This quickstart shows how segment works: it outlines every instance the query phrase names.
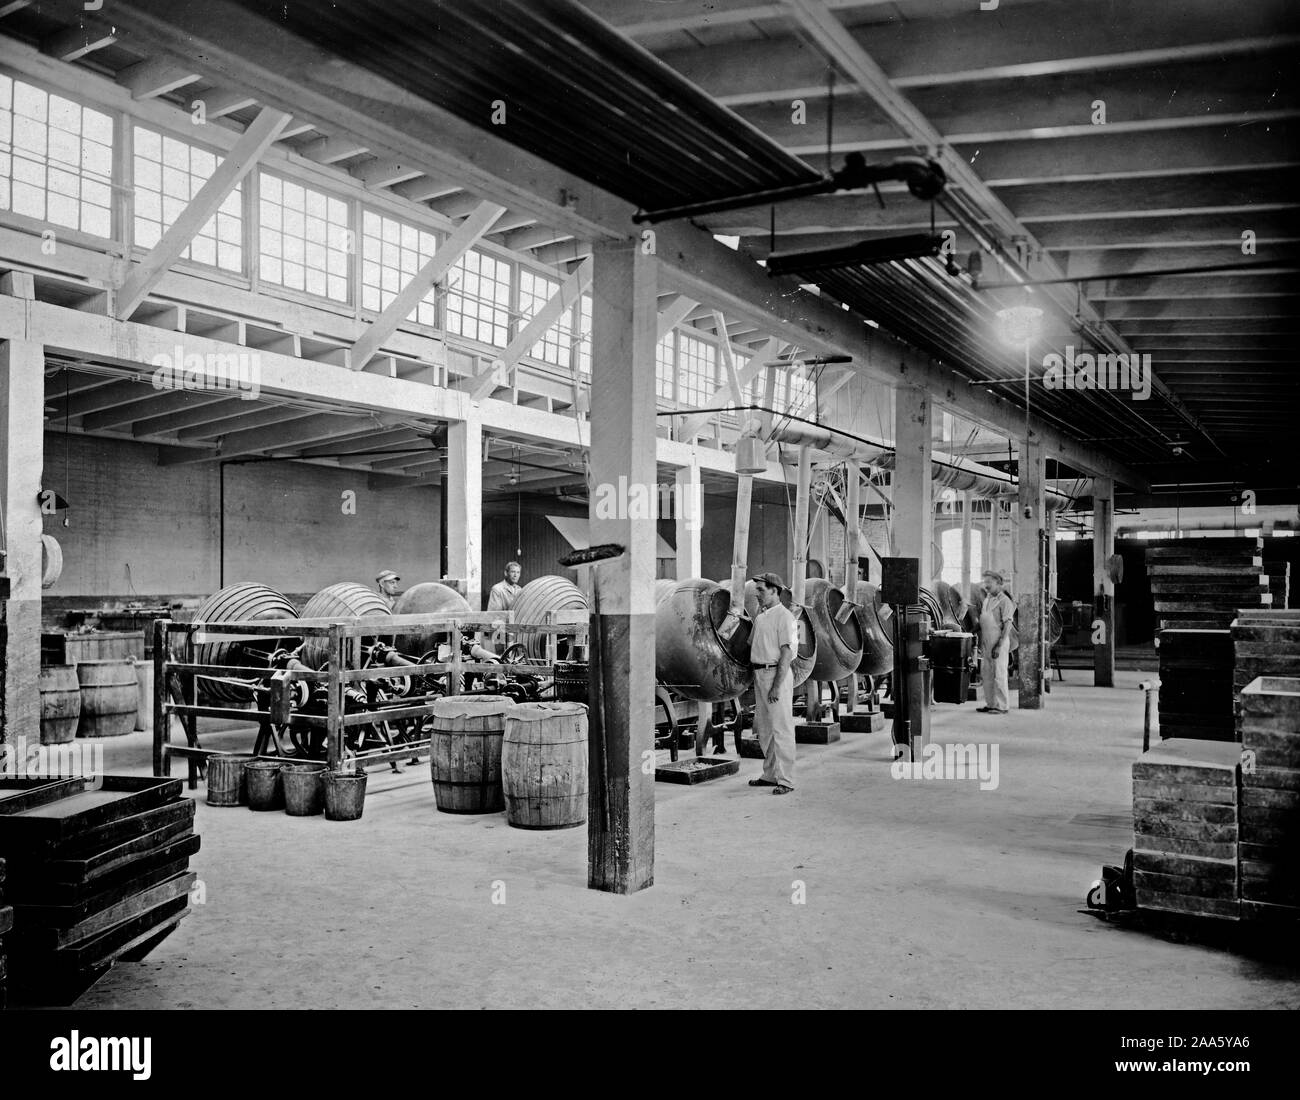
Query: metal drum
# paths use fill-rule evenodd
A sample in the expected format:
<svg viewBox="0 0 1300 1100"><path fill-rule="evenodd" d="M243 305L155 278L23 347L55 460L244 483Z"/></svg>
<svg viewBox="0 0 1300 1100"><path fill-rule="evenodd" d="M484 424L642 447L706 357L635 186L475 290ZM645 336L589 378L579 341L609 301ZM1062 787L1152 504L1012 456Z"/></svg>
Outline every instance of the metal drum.
<svg viewBox="0 0 1300 1100"><path fill-rule="evenodd" d="M544 625L548 614L555 611L586 611L588 605L583 591L564 577L549 575L536 578L522 588L512 608L514 622L527 625ZM545 656L547 635L532 630L517 630L511 627L531 658L539 659ZM572 638L557 634L557 657L560 661L569 659Z"/></svg>
<svg viewBox="0 0 1300 1100"><path fill-rule="evenodd" d="M854 674L863 657L863 635L852 605L846 605L842 591L823 578L811 578L806 581L805 606L816 636L816 658L809 677L819 682L836 682Z"/></svg>
<svg viewBox="0 0 1300 1100"><path fill-rule="evenodd" d="M738 697L752 686L753 676L749 654L749 643L752 623L742 620L730 638L724 641L718 632L726 617L730 604L730 590L712 581L696 578L672 583L672 588L660 598L655 615L656 647L656 679L663 685L679 695L700 702L722 701Z"/></svg>
<svg viewBox="0 0 1300 1100"><path fill-rule="evenodd" d="M281 593L260 583L241 583L225 587L206 599L195 612L193 622L197 624L208 622L258 622L295 620L299 617L294 605ZM233 666L268 665L269 655L278 648L297 648L300 640L295 637L270 637L240 642L216 640L194 646L193 662L201 664ZM198 680L201 700L220 702L248 702L254 697L250 687L200 676Z"/></svg>
<svg viewBox="0 0 1300 1100"><path fill-rule="evenodd" d="M863 653L856 671L860 674L877 677L889 674L893 671L893 655L892 632L888 624L888 616L881 620L881 607L877 585L866 581L858 581L855 588L855 610L863 640Z"/></svg>
<svg viewBox="0 0 1300 1100"><path fill-rule="evenodd" d="M391 611L394 616L419 614L426 615L468 616L471 612L468 602L453 588L437 582L425 582L411 587L399 596ZM428 630L399 636L395 644L398 651L414 658L436 650L438 645L448 640L449 632Z"/></svg>
<svg viewBox="0 0 1300 1100"><path fill-rule="evenodd" d="M302 618L307 619L321 618L352 619L363 617L390 618L391 613L385 600L375 591L357 583L342 582L322 589L311 598L303 609ZM303 643L300 656L303 663L314 669L323 669L328 658L327 640L319 637L306 637ZM363 638L363 644L371 644L374 638ZM358 662L352 661L348 667L355 667Z"/></svg>

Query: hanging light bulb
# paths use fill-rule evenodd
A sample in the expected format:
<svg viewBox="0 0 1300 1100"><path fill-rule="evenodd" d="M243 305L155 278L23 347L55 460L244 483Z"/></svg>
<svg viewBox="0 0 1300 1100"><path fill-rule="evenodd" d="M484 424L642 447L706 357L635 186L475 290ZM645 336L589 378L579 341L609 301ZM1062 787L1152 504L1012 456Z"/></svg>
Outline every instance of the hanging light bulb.
<svg viewBox="0 0 1300 1100"><path fill-rule="evenodd" d="M1026 305L1020 305L999 310L996 315L998 319L999 335L1004 342L1015 347L1027 346L1038 338L1043 311L1037 307Z"/></svg>

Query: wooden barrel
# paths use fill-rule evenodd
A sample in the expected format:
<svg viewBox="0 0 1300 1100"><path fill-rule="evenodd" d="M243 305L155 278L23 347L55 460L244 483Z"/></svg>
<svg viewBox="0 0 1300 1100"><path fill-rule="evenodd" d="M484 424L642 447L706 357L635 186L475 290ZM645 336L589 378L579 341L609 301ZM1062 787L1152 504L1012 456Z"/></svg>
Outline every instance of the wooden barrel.
<svg viewBox="0 0 1300 1100"><path fill-rule="evenodd" d="M252 758L246 755L218 753L207 756L206 769L207 803L212 806L227 807L243 805L247 802L247 791L244 766Z"/></svg>
<svg viewBox="0 0 1300 1100"><path fill-rule="evenodd" d="M431 772L437 807L440 812L469 814L499 812L504 809L501 757L506 712L515 704L508 696L487 695L483 696L453 696L438 701L433 708L433 728L431 742Z"/></svg>
<svg viewBox="0 0 1300 1100"><path fill-rule="evenodd" d="M261 584L242 582L224 588L208 597L194 612L193 622L261 622L291 620L298 617L295 607L282 593ZM218 638L193 646L193 661L198 664L261 667L271 652L282 647L292 649L298 647L299 639L287 636L280 638L270 637L235 643ZM201 701L215 703L246 703L254 698L251 686L243 686L243 682L230 682L228 678L200 676L198 680Z"/></svg>
<svg viewBox="0 0 1300 1100"><path fill-rule="evenodd" d="M588 777L587 706L572 702L532 702L515 705L506 714L502 750L502 774L508 824L514 827L541 830L573 828L586 822Z"/></svg>
<svg viewBox="0 0 1300 1100"><path fill-rule="evenodd" d="M303 609L301 617L305 619L323 618L354 619L365 616L384 618L392 617L386 601L375 591L355 582L341 582L320 590L308 602ZM329 657L327 639L318 637L304 637L299 659L310 668L323 669ZM373 644L374 637L360 639L363 644ZM354 656L358 647L352 646Z"/></svg>
<svg viewBox="0 0 1300 1100"><path fill-rule="evenodd" d="M75 738L80 717L81 695L76 667L69 665L42 666L39 673L39 690L41 703L40 742L44 745L68 743Z"/></svg>
<svg viewBox="0 0 1300 1100"><path fill-rule="evenodd" d="M536 578L524 586L516 599L512 610L514 623L533 626L544 625L548 614L554 611L582 611L587 609L587 602L582 590L564 577L551 575ZM529 657L540 659L545 656L547 635L525 629L511 628L525 647ZM567 660L572 643L572 636L557 635L557 656L559 660Z"/></svg>
<svg viewBox="0 0 1300 1100"><path fill-rule="evenodd" d="M111 660L83 661L76 666L81 696L80 719L76 736L89 738L119 736L131 733L135 724L138 688L134 662L128 660Z"/></svg>

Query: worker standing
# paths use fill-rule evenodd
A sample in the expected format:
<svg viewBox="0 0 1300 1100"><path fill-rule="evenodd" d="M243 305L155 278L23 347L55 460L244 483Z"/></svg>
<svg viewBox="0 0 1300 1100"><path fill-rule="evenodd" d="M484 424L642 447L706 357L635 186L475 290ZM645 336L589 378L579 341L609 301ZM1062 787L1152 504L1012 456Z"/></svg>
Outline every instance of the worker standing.
<svg viewBox="0 0 1300 1100"><path fill-rule="evenodd" d="M397 586L400 579L399 575L389 569L381 571L377 576L376 581L379 594L385 601L391 611L399 594Z"/></svg>
<svg viewBox="0 0 1300 1100"><path fill-rule="evenodd" d="M505 579L495 584L490 591L487 611L508 611L512 609L514 603L522 589L519 583L522 575L522 566L517 562L511 561L506 566L504 572Z"/></svg>
<svg viewBox="0 0 1300 1100"><path fill-rule="evenodd" d="M1015 605L1003 589L1004 579L1001 573L994 571L984 571L982 587L984 594L979 616L981 655L981 668L985 705L976 709L982 713L1007 714L1009 707L1008 665L1015 610Z"/></svg>
<svg viewBox="0 0 1300 1100"><path fill-rule="evenodd" d="M756 617L751 639L751 663L754 670L754 726L764 757L762 777L749 781L751 787L773 787L773 794L782 795L792 793L795 756L795 729L793 711L793 675L791 668L798 645L798 630L794 615L779 601L784 584L778 575L769 572L753 577L761 610Z"/></svg>

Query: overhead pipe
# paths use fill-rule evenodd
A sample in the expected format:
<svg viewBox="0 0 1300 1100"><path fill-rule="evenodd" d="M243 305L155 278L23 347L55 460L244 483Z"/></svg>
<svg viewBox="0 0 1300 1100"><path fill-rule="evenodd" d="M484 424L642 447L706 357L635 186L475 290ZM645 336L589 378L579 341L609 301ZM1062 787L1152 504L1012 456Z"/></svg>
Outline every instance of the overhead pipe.
<svg viewBox="0 0 1300 1100"><path fill-rule="evenodd" d="M848 459L846 466L846 491L844 557L845 561L843 589L844 598L851 602L855 600L856 592L859 525L860 521L860 464L854 459Z"/></svg>
<svg viewBox="0 0 1300 1100"><path fill-rule="evenodd" d="M833 428L801 422L786 425L774 432L774 438L781 443L815 449L824 453L882 469L892 469L895 462L895 450L883 443L876 443ZM1009 498L1016 495L1017 480L999 471L960 458L935 452L932 457L933 480L958 491L967 491L984 498ZM1059 511L1067 507L1071 499L1067 494L1054 490L1046 490L1048 511Z"/></svg>
<svg viewBox="0 0 1300 1100"><path fill-rule="evenodd" d="M794 529L794 554L791 590L792 604L803 605L805 599L807 562L809 510L809 500L811 485L811 444L801 443L799 448Z"/></svg>

